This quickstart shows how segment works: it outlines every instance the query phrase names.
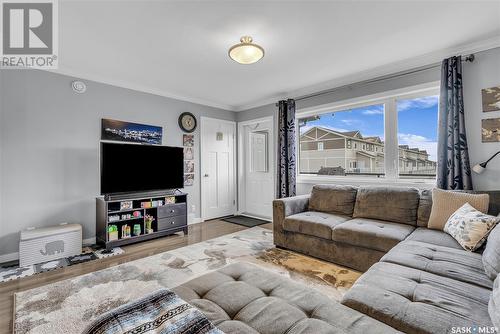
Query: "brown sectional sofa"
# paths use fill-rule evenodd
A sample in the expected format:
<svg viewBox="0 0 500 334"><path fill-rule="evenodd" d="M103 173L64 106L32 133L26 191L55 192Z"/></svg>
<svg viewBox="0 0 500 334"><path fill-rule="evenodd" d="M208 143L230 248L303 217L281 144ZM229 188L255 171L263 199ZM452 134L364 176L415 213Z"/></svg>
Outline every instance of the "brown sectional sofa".
<svg viewBox="0 0 500 334"><path fill-rule="evenodd" d="M419 207L420 199L420 194L417 189L409 188L358 188L347 186L338 186L318 185L313 188L312 194L282 199L274 201L273 208L274 241L277 246L297 251L329 261L344 265L360 271L366 271L370 266L379 261L385 253L400 242L406 239L417 227L417 216L420 211L422 216L425 209ZM421 225L425 217L420 217Z"/></svg>
<svg viewBox="0 0 500 334"><path fill-rule="evenodd" d="M276 246L293 250L362 271L366 271L344 297L343 304L407 333L452 333L452 328L478 326L491 329L493 324L492 320L500 317L500 311L496 306L500 303L499 278L495 282L496 290L492 293L494 279L500 268L500 225L489 236L484 253L466 251L449 235L442 231L427 229L427 223L432 205L432 196L429 190L420 191L412 188L380 187L355 187L320 185L314 187L311 195L274 200L274 241ZM498 192L492 192L490 196L490 214L497 215L500 207Z"/></svg>

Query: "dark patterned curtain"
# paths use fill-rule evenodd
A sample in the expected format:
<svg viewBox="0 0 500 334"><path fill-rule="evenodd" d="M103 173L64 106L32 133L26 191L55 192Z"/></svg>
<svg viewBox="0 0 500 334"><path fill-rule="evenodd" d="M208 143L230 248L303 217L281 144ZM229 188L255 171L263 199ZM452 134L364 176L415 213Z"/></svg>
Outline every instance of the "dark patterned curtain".
<svg viewBox="0 0 500 334"><path fill-rule="evenodd" d="M472 183L467 141L465 128L464 111L462 84L462 71L461 56L443 60L442 64L441 73L440 103L439 114L438 143L438 159L437 186L442 189L453 189L472 190Z"/></svg>
<svg viewBox="0 0 500 334"><path fill-rule="evenodd" d="M295 101L292 99L279 101L278 120L278 150L277 183L278 188L277 193L278 198L290 197L296 195L296 140L297 140L295 132Z"/></svg>

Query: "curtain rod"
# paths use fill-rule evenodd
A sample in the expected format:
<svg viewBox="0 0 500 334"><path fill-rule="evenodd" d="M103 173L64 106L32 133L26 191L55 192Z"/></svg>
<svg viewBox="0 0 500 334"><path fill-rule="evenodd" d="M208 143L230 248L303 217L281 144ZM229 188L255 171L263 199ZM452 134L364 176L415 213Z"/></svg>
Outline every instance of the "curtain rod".
<svg viewBox="0 0 500 334"><path fill-rule="evenodd" d="M383 76L359 82L344 85L327 90L322 91L302 96L295 98L295 101L298 101L308 99L319 96L332 93L339 90L349 87L358 86L362 86L373 83L384 81L401 77L439 67L441 66L441 63L435 63L428 65L409 70ZM469 54L464 57L461 61L469 62L473 62L475 58L475 54ZM278 106L278 102L274 105Z"/></svg>

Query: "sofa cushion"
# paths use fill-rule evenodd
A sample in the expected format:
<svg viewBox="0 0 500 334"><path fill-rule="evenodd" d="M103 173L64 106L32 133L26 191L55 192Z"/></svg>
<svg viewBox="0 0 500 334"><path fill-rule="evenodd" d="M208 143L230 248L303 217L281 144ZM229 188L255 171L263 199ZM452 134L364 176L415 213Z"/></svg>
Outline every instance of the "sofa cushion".
<svg viewBox="0 0 500 334"><path fill-rule="evenodd" d="M490 298L488 310L489 310L489 314L494 325L498 328L500 328L500 276L497 276L497 277L494 282L494 285L492 293Z"/></svg>
<svg viewBox="0 0 500 334"><path fill-rule="evenodd" d="M332 236L332 228L350 219L350 217L346 216L338 215L327 213L311 211L304 212L289 216L284 221L283 226L284 230L292 232L300 233L326 239L331 240Z"/></svg>
<svg viewBox="0 0 500 334"><path fill-rule="evenodd" d="M453 237L446 233L442 231L429 229L422 227L418 227L408 236L406 240L419 241L440 246L458 249L463 249L457 241Z"/></svg>
<svg viewBox="0 0 500 334"><path fill-rule="evenodd" d="M347 292L342 301L343 304L368 315L406 333L449 333L453 327L493 326L488 313L488 306L491 290L474 285L415 269L386 262L379 262L374 265L364 274L357 281L351 289Z"/></svg>
<svg viewBox="0 0 500 334"><path fill-rule="evenodd" d="M432 208L428 223L428 228L440 230L443 230L446 223L453 213L466 203L468 203L476 209L484 213L488 213L489 199L489 194L475 194L443 190L435 188L432 191Z"/></svg>
<svg viewBox="0 0 500 334"><path fill-rule="evenodd" d="M367 218L383 220L411 225L416 225L417 215L417 211L419 200L419 194L417 189L411 188L385 187L361 187L358 189L353 216L355 218Z"/></svg>
<svg viewBox="0 0 500 334"><path fill-rule="evenodd" d="M259 268L251 264L240 262L225 267L219 270L194 279L178 287L173 289L179 296L202 311L212 323L227 334L238 333L273 333L277 334L322 333L397 333L394 329L386 325L332 300L317 290L296 283L287 278Z"/></svg>
<svg viewBox="0 0 500 334"><path fill-rule="evenodd" d="M352 186L332 185L314 185L311 194L309 205L309 211L315 211L337 213L345 215L352 216L356 199L357 188Z"/></svg>
<svg viewBox="0 0 500 334"><path fill-rule="evenodd" d="M500 224L493 229L487 239L486 246L482 255L482 260L486 274L493 280L497 277L500 272Z"/></svg>
<svg viewBox="0 0 500 334"><path fill-rule="evenodd" d="M338 225L333 228L332 239L335 241L357 246L386 252L403 240L415 229L414 227L409 225L371 219L357 218Z"/></svg>
<svg viewBox="0 0 500 334"><path fill-rule="evenodd" d="M461 249L457 249L439 246L417 241L403 241L390 250L387 254L382 257L381 262L387 262L401 265L432 273L490 289L492 288L492 282L486 274L483 267L481 254L469 252Z"/></svg>
<svg viewBox="0 0 500 334"><path fill-rule="evenodd" d="M419 191L419 202L417 214L417 226L422 227L427 227L428 222L430 215L432 207L432 189L424 189Z"/></svg>

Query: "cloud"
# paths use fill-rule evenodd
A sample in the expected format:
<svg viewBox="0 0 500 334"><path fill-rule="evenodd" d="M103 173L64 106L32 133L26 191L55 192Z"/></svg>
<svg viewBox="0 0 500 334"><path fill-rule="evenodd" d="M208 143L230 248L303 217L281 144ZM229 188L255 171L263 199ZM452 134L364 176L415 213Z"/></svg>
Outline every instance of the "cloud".
<svg viewBox="0 0 500 334"><path fill-rule="evenodd" d="M365 115L382 115L384 114L384 110L376 109L370 109L363 111L362 114Z"/></svg>
<svg viewBox="0 0 500 334"><path fill-rule="evenodd" d="M399 100L397 104L398 110L399 111L404 111L412 109L424 109L432 107L437 106L439 102L439 97L437 96L428 96L424 97L411 99Z"/></svg>
<svg viewBox="0 0 500 334"><path fill-rule="evenodd" d="M407 145L411 148L418 148L421 150L426 150L429 155L429 159L433 161L437 161L437 142L423 136L414 134L410 134L398 133L398 137L399 145Z"/></svg>
<svg viewBox="0 0 500 334"><path fill-rule="evenodd" d="M344 120L339 120L343 123L350 126L357 124L360 124L361 122L360 120L350 119L342 119Z"/></svg>

